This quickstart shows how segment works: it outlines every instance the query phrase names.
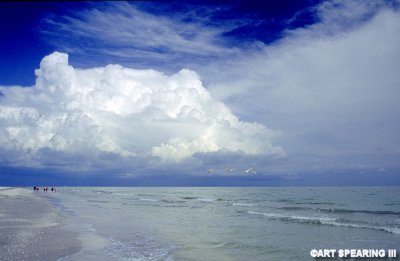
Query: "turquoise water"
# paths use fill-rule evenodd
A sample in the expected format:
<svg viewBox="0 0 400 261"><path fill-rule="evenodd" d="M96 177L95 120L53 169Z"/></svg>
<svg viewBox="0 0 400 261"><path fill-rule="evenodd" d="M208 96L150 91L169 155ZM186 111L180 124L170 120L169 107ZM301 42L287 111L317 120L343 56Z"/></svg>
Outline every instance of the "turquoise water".
<svg viewBox="0 0 400 261"><path fill-rule="evenodd" d="M395 249L400 247L400 188L387 187L377 188L182 188L59 188L56 193L43 193L66 217L67 228L79 232L83 246L82 251L62 260L313 260L310 255L310 250L327 248L332 249L354 248L361 249Z"/></svg>

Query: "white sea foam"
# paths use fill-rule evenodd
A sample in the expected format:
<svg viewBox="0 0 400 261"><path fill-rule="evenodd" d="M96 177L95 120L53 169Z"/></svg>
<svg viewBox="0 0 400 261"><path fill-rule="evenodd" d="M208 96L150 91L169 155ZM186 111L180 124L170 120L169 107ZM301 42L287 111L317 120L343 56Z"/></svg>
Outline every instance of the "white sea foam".
<svg viewBox="0 0 400 261"><path fill-rule="evenodd" d="M377 226L365 224L347 223L343 222L339 222L337 218L327 217L320 217L312 216L314 217L304 216L290 215L278 213L267 213L251 211L246 212L251 215L260 215L272 219L276 219L280 220L300 223L315 224L335 226L340 227L346 227L364 229L370 229L383 231L388 232L394 234L400 234L400 229L395 227L381 226Z"/></svg>
<svg viewBox="0 0 400 261"><path fill-rule="evenodd" d="M383 231L394 234L399 235L400 235L400 230L399 228L384 226L377 226L362 224L343 223L334 221L335 222L328 222L323 224L325 225L329 225L341 227L347 227L363 229L370 229Z"/></svg>
<svg viewBox="0 0 400 261"><path fill-rule="evenodd" d="M145 201L156 202L159 200L147 198L141 198L138 200Z"/></svg>
<svg viewBox="0 0 400 261"><path fill-rule="evenodd" d="M254 204L246 203L233 203L232 206L236 206L249 207L254 207L255 205Z"/></svg>
<svg viewBox="0 0 400 261"><path fill-rule="evenodd" d="M206 202L214 202L215 200L216 199L208 198L198 198L199 201Z"/></svg>
<svg viewBox="0 0 400 261"><path fill-rule="evenodd" d="M326 217L320 217L312 216L314 217L305 216L291 215L276 213L267 213L251 211L248 211L248 214L256 215L260 215L273 219L279 219L289 221L305 221L310 223L327 222L336 220L336 218Z"/></svg>
<svg viewBox="0 0 400 261"><path fill-rule="evenodd" d="M113 195L120 196L136 196L136 194L134 193L115 193L114 191Z"/></svg>
<svg viewBox="0 0 400 261"><path fill-rule="evenodd" d="M117 260L127 260L144 261L167 260L172 261L174 260L170 253L171 249L166 246L162 246L159 242L143 238L137 239L139 241L131 241L133 242L126 241L122 242L118 240L111 238L110 243L105 249L107 255Z"/></svg>

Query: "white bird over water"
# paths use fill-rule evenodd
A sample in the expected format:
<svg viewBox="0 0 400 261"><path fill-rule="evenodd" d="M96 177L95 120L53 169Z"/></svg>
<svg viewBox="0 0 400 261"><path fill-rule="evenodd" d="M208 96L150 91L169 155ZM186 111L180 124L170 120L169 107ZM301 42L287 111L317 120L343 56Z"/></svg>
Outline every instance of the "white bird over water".
<svg viewBox="0 0 400 261"><path fill-rule="evenodd" d="M212 168L210 169L208 169L207 173L210 174L214 172L214 169Z"/></svg>
<svg viewBox="0 0 400 261"><path fill-rule="evenodd" d="M236 170L231 168L230 168L226 168L227 173L228 172L232 172Z"/></svg>
<svg viewBox="0 0 400 261"><path fill-rule="evenodd" d="M257 174L256 170L254 169L256 168L250 168L248 169L244 172L249 173Z"/></svg>

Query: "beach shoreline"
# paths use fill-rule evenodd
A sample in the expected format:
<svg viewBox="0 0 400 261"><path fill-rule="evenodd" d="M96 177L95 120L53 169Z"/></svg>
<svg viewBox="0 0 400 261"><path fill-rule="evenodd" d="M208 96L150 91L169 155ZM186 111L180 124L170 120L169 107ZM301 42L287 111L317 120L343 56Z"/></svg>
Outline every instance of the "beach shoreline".
<svg viewBox="0 0 400 261"><path fill-rule="evenodd" d="M55 208L51 206L47 200L39 196L32 190L23 188L5 187L0 187L0 200L1 204L0 215L0 260L58 260L64 257L71 255L80 251L81 247L80 241L77 238L77 233L68 230L64 228L63 217Z"/></svg>

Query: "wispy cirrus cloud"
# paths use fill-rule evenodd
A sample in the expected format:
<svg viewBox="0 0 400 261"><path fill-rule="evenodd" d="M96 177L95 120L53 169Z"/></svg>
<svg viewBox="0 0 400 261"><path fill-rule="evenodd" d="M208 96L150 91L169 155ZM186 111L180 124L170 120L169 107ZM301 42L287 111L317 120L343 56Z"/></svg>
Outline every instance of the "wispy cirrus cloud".
<svg viewBox="0 0 400 261"><path fill-rule="evenodd" d="M231 55L237 52L236 48L217 45L219 35L226 29L211 25L207 26L193 22L183 22L180 18L166 17L145 12L126 2L109 3L95 4L90 8L72 15L67 15L60 17L49 17L43 22L42 33L54 45L65 51L91 57L100 56L94 59L98 60L107 57L116 62L134 65L138 67L151 67L158 66L169 71L182 68L185 64L198 63L205 60L209 61Z"/></svg>

